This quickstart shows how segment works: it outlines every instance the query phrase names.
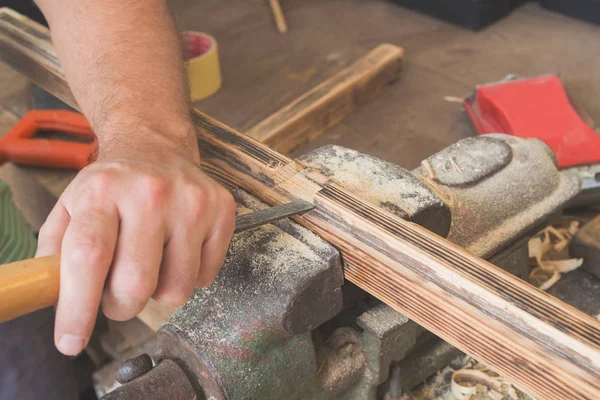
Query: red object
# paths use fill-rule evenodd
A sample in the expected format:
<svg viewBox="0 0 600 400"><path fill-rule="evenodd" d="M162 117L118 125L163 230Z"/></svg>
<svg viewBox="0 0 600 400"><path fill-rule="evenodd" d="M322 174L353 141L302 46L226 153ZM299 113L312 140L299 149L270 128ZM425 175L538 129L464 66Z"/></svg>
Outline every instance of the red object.
<svg viewBox="0 0 600 400"><path fill-rule="evenodd" d="M186 32L182 33L183 45L184 59L187 61L201 56L205 54L212 48L213 44L213 39L210 37L204 34L196 32Z"/></svg>
<svg viewBox="0 0 600 400"><path fill-rule="evenodd" d="M474 95L464 101L464 105L479 134L494 133L504 133L523 138L537 138L545 142L555 153L560 168L587 164L600 163L600 137L583 121L572 107L562 84L557 75L547 75L538 77L479 86Z"/></svg>
<svg viewBox="0 0 600 400"><path fill-rule="evenodd" d="M8 134L0 139L0 165L9 161L25 165L75 169L82 169L92 161L97 149L97 139L84 116L74 112L63 110L34 110L28 112L11 130ZM35 135L44 131L53 131L62 133L76 138L85 139L88 143L40 138Z"/></svg>

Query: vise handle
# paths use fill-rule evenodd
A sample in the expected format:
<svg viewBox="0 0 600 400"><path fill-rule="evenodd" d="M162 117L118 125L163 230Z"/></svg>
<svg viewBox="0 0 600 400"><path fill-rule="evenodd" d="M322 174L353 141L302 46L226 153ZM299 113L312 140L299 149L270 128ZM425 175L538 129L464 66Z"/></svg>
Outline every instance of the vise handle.
<svg viewBox="0 0 600 400"><path fill-rule="evenodd" d="M52 305L58 302L60 278L60 254L24 260L0 266L0 323ZM250 229L313 209L313 205L303 200L298 200L287 204L260 210L247 214L236 216L236 225L234 233L238 233Z"/></svg>

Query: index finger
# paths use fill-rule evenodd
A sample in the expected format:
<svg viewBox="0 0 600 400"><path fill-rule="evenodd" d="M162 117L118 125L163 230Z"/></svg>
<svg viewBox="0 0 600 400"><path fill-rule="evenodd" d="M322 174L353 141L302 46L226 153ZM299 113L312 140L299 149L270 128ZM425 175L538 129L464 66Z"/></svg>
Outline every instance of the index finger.
<svg viewBox="0 0 600 400"><path fill-rule="evenodd" d="M73 213L63 239L61 257L60 282L60 290L58 306L56 315L55 342L58 349L65 355L76 355L84 349L92 333L103 290L105 280L112 261L117 239L119 222L117 207L113 204L89 204Z"/></svg>

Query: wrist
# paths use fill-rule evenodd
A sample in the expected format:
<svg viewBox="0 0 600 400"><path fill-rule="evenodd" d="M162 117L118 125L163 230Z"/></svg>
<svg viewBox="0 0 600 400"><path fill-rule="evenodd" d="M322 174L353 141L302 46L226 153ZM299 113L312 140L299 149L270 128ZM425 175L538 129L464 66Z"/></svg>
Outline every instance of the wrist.
<svg viewBox="0 0 600 400"><path fill-rule="evenodd" d="M196 133L191 121L181 121L183 122L169 124L127 123L112 126L105 124L101 132L97 132L98 140L98 159L109 158L127 158L133 155L139 158L153 158L164 159L170 154L176 154L188 158L195 163L200 162Z"/></svg>

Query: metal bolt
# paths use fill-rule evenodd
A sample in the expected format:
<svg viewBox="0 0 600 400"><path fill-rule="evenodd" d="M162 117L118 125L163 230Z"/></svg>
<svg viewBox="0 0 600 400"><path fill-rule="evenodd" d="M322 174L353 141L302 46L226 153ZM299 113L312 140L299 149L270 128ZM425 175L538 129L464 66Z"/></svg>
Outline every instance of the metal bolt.
<svg viewBox="0 0 600 400"><path fill-rule="evenodd" d="M152 360L148 354L142 354L124 362L117 370L115 374L116 379L119 383L123 384L127 383L151 370L153 366Z"/></svg>
<svg viewBox="0 0 600 400"><path fill-rule="evenodd" d="M403 396L401 384L401 370L399 366L400 365L396 365L391 368L389 380L389 387L388 392L384 395L384 400L401 400Z"/></svg>

